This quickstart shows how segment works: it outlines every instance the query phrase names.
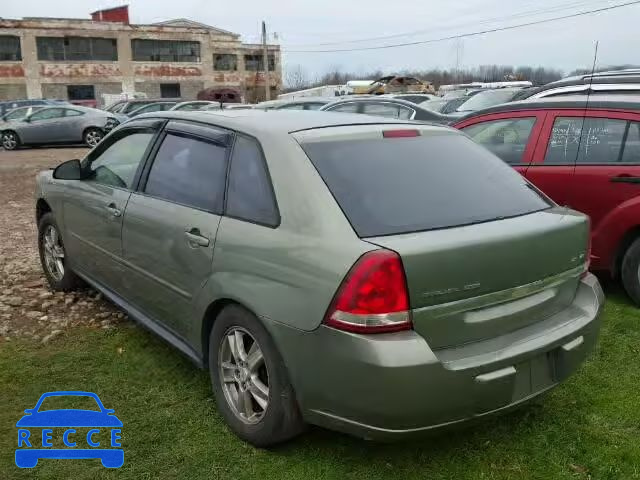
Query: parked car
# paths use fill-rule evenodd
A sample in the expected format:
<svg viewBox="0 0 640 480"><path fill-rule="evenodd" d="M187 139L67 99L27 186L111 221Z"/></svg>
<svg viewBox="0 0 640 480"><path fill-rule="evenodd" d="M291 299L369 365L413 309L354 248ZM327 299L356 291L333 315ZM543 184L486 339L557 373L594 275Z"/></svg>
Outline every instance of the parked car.
<svg viewBox="0 0 640 480"><path fill-rule="evenodd" d="M155 102L150 104L144 105L134 110L127 114L128 118L132 118L142 114L147 113L171 110L179 102L171 101L166 102Z"/></svg>
<svg viewBox="0 0 640 480"><path fill-rule="evenodd" d="M614 94L627 95L640 95L640 70L636 69L626 69L628 70L609 71L570 77L565 78L542 86L525 89L516 96L513 100L521 100L529 98L535 99L555 96L578 95L610 95Z"/></svg>
<svg viewBox="0 0 640 480"><path fill-rule="evenodd" d="M419 104L431 100L436 100L441 98L434 94L430 94L422 93L424 94L416 93L403 93L401 94L386 94L381 97L386 98L394 98L407 101L412 103Z"/></svg>
<svg viewBox="0 0 640 480"><path fill-rule="evenodd" d="M134 118L117 129L81 161L71 160L38 175L36 183L38 244L45 276L53 290L72 290L83 279L210 372L218 410L233 432L253 445L268 446L295 436L307 422L372 439L403 437L517 406L560 383L580 365L596 341L603 295L596 278L586 271L589 220L583 215L555 205L499 159L452 128L357 115L305 112L224 111L217 115L205 112L162 112Z"/></svg>
<svg viewBox="0 0 640 480"><path fill-rule="evenodd" d="M350 97L334 101L320 108L321 111L325 111L345 113L355 113L406 120L417 120L444 124L450 122L453 117L449 117L432 111L410 102L393 98L384 98L377 96L373 97L352 98Z"/></svg>
<svg viewBox="0 0 640 480"><path fill-rule="evenodd" d="M274 100L259 103L253 108L263 110L318 110L323 106L333 101L333 98L319 97L302 97L292 100Z"/></svg>
<svg viewBox="0 0 640 480"><path fill-rule="evenodd" d="M521 88L519 87L512 87L510 88L502 88L482 91L474 95L458 106L455 111L451 112L450 115L460 117L464 116L472 112L488 108L492 106L510 102L520 92Z"/></svg>
<svg viewBox="0 0 640 480"><path fill-rule="evenodd" d="M22 99L18 100L13 100L0 102L0 116L3 116L11 110L21 107L28 106L36 106L61 105L68 104L68 102L62 100L40 99Z"/></svg>
<svg viewBox="0 0 640 480"><path fill-rule="evenodd" d="M254 109L255 105L251 104L233 103L223 103L222 105L222 109L225 110L243 110ZM206 108L206 110L220 110L220 108L216 108L216 107L217 106L213 105L211 106Z"/></svg>
<svg viewBox="0 0 640 480"><path fill-rule="evenodd" d="M630 297L640 306L640 99L636 97L608 96L575 97L571 96L530 100L497 106L474 114L465 118L455 125L508 163L559 204L568 206L590 216L592 230L591 268L596 271L604 271L621 280Z"/></svg>
<svg viewBox="0 0 640 480"><path fill-rule="evenodd" d="M128 115L135 110L139 109L140 107L160 102L172 101L176 103L183 101L178 98L166 98L152 99L146 98L144 99L136 99L122 100L114 103L106 107L104 110L108 112Z"/></svg>
<svg viewBox="0 0 640 480"><path fill-rule="evenodd" d="M21 120L30 115L44 106L24 106L10 110L4 115L0 119L0 131L2 130L2 126L7 122L18 120Z"/></svg>
<svg viewBox="0 0 640 480"><path fill-rule="evenodd" d="M187 101L178 103L173 106L168 110L175 111L193 111L202 110L206 107L213 105L219 106L221 102L217 102L202 100L198 100L194 101Z"/></svg>
<svg viewBox="0 0 640 480"><path fill-rule="evenodd" d="M2 145L5 150L12 150L22 146L84 143L88 146L93 147L97 145L105 135L106 124L118 122L117 118L105 111L77 106L59 106L57 107L44 107L34 112L30 115L20 120L13 120L2 124L0 134L2 138Z"/></svg>
<svg viewBox="0 0 640 480"><path fill-rule="evenodd" d="M468 100L468 97L464 96L463 97L459 97L447 99L431 100L421 103L420 106L429 110L444 114L450 114L456 111L458 107Z"/></svg>

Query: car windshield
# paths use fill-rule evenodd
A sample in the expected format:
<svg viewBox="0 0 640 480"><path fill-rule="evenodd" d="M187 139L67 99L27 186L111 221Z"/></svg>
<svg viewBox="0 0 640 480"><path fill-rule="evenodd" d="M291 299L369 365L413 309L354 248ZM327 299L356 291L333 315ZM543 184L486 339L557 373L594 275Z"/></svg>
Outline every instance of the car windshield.
<svg viewBox="0 0 640 480"><path fill-rule="evenodd" d="M105 107L105 109L104 110L108 112L116 113L120 112L123 108L125 104L124 102L118 102Z"/></svg>
<svg viewBox="0 0 640 480"><path fill-rule="evenodd" d="M457 111L462 112L475 111L479 110L510 101L520 89L514 89L504 88L506 89L488 90L490 91L481 92L468 99L468 100L458 107Z"/></svg>
<svg viewBox="0 0 640 480"><path fill-rule="evenodd" d="M442 108L447 102L447 100L427 100L427 101L420 103L419 106L426 109L437 112L440 112Z"/></svg>
<svg viewBox="0 0 640 480"><path fill-rule="evenodd" d="M205 103L190 103L186 104L180 105L175 108L175 110L186 111L191 111L200 110L207 106L209 104Z"/></svg>
<svg viewBox="0 0 640 480"><path fill-rule="evenodd" d="M37 412L67 409L75 409L97 411L101 411L101 410L94 397L86 395L59 395L55 396L49 396L44 399Z"/></svg>
<svg viewBox="0 0 640 480"><path fill-rule="evenodd" d="M451 227L522 215L545 209L551 206L527 184L521 175L488 151L465 136L444 130L412 138L328 140L302 143L302 147L324 180L359 236L366 237L396 234Z"/></svg>

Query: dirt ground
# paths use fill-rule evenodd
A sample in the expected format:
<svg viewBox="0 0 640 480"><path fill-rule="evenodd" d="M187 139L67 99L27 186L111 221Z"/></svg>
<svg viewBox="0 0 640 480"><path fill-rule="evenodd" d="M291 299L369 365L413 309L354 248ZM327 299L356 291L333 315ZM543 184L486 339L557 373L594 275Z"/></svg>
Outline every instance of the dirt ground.
<svg viewBox="0 0 640 480"><path fill-rule="evenodd" d="M34 190L36 172L55 166L63 161L74 158L82 158L87 152L87 148L49 148L12 151L0 151L0 344L17 337L29 337L45 343L52 338L77 325L88 325L107 329L127 317L110 303L102 299L100 294L90 289L67 294L51 292L43 276L37 248Z"/></svg>

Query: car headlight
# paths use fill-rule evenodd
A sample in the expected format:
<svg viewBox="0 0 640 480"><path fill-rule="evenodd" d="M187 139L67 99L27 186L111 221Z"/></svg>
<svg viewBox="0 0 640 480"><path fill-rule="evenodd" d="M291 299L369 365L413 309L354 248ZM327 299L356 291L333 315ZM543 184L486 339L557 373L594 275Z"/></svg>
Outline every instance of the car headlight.
<svg viewBox="0 0 640 480"><path fill-rule="evenodd" d="M118 126L120 123L116 118L110 117L109 117L106 122L105 127L106 130L111 130Z"/></svg>

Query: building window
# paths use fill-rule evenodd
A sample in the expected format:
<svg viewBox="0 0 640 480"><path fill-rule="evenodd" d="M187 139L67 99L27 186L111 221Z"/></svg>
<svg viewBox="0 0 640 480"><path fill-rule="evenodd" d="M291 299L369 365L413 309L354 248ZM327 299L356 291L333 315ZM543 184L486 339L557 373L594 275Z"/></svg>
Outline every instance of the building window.
<svg viewBox="0 0 640 480"><path fill-rule="evenodd" d="M36 39L38 60L61 61L89 61L93 60L102 61L117 61L117 40L108 38L78 37L37 37Z"/></svg>
<svg viewBox="0 0 640 480"><path fill-rule="evenodd" d="M67 85L67 93L68 99L72 101L89 100L95 100L95 87L92 85Z"/></svg>
<svg viewBox="0 0 640 480"><path fill-rule="evenodd" d="M200 62L200 43L189 41L155 40L132 39L131 41L133 60L136 61L159 62Z"/></svg>
<svg viewBox="0 0 640 480"><path fill-rule="evenodd" d="M179 83L161 83L160 86L161 98L180 98L181 94L180 85Z"/></svg>
<svg viewBox="0 0 640 480"><path fill-rule="evenodd" d="M21 61L22 59L21 55L20 38L16 36L0 36L0 61Z"/></svg>
<svg viewBox="0 0 640 480"><path fill-rule="evenodd" d="M255 54L253 55L244 55L245 65L245 69L248 71L264 71L263 54ZM268 58L269 71L275 71L275 56L269 53Z"/></svg>
<svg viewBox="0 0 640 480"><path fill-rule="evenodd" d="M237 55L233 54L214 54L214 70L221 71L237 71Z"/></svg>

